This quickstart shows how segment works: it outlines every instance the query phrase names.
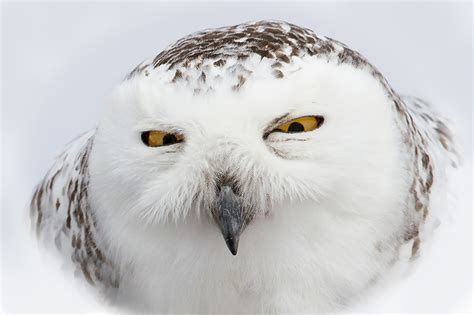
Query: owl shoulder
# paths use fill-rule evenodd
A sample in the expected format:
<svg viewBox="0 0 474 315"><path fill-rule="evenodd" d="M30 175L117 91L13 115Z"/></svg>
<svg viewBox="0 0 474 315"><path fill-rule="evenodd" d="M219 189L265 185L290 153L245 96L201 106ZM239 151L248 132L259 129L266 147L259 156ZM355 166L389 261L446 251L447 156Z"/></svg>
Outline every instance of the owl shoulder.
<svg viewBox="0 0 474 315"><path fill-rule="evenodd" d="M76 274L82 277L93 286L117 287L112 264L106 257L104 248L99 244L94 213L91 208L88 197L89 173L88 165L89 157L93 144L95 131L89 131L70 142L62 154L57 159L44 178L36 188L30 204L30 215L32 228L43 245L56 248L66 260L72 261Z"/></svg>

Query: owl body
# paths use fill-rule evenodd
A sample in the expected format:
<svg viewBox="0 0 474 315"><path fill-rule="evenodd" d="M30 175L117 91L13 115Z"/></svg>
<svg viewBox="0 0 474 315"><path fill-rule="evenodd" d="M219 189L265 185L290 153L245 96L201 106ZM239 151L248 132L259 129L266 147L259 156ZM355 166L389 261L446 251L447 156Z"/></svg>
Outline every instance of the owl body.
<svg viewBox="0 0 474 315"><path fill-rule="evenodd" d="M403 99L394 92L379 72L361 56L337 41L316 35L311 31L283 22L260 21L193 34L175 43L154 58L139 65L113 93L97 129L75 140L58 160L36 191L31 206L32 220L40 238L60 249L67 260L72 259L79 275L98 288L116 304L142 311L177 312L275 312L332 311L341 309L385 276L395 265L408 264L418 256L424 239L424 223L431 214L430 193L439 184L453 153L450 133L443 122L432 114L425 102L414 98ZM185 140L168 145L150 147L142 136L156 129ZM300 117L321 117L313 131L282 131L280 126L296 121ZM220 205L227 186L238 206L233 210ZM229 244L227 224L238 224L236 239ZM237 211L237 220L222 215L226 211Z"/></svg>

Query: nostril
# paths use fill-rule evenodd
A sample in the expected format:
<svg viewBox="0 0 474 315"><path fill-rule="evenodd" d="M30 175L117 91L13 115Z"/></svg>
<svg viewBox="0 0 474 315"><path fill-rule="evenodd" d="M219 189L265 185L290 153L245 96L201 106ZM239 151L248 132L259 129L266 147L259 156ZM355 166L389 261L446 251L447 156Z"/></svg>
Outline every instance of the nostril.
<svg viewBox="0 0 474 315"><path fill-rule="evenodd" d="M235 177L230 175L221 175L217 177L216 182L216 190L219 194L224 186L228 186L234 193L234 194L238 195L240 191L238 183Z"/></svg>
<svg viewBox="0 0 474 315"><path fill-rule="evenodd" d="M240 195L240 188L237 183L238 182L232 182L232 185L231 183L230 187L234 193L236 195Z"/></svg>

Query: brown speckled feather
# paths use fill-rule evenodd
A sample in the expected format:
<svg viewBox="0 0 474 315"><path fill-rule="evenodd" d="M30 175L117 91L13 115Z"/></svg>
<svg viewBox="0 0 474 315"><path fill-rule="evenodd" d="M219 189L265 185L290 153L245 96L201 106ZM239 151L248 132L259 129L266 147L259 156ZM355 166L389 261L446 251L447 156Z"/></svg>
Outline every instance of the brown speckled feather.
<svg viewBox="0 0 474 315"><path fill-rule="evenodd" d="M31 202L30 213L33 226L39 239L48 245L54 244L57 249L71 257L72 262L75 266L77 275L81 275L92 285L100 287L118 287L118 282L112 262L104 254L104 245L98 242L94 213L90 208L88 198L88 185L89 181L88 164L88 157L93 144L93 133L89 132L74 140L69 144L64 153L59 156L56 162L36 189Z"/></svg>

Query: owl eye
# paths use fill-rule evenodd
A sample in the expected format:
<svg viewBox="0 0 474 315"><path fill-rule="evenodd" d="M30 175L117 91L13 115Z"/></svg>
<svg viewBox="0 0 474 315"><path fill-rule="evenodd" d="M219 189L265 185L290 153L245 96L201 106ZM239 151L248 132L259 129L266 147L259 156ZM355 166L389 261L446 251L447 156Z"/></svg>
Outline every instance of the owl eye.
<svg viewBox="0 0 474 315"><path fill-rule="evenodd" d="M314 130L320 127L324 121L324 118L321 116L303 116L282 124L277 127L274 131L277 131L287 133L293 133L306 132Z"/></svg>
<svg viewBox="0 0 474 315"><path fill-rule="evenodd" d="M144 144L150 147L156 147L170 145L182 142L184 139L183 135L172 133L168 133L161 131L155 130L146 131L141 133L141 138Z"/></svg>

